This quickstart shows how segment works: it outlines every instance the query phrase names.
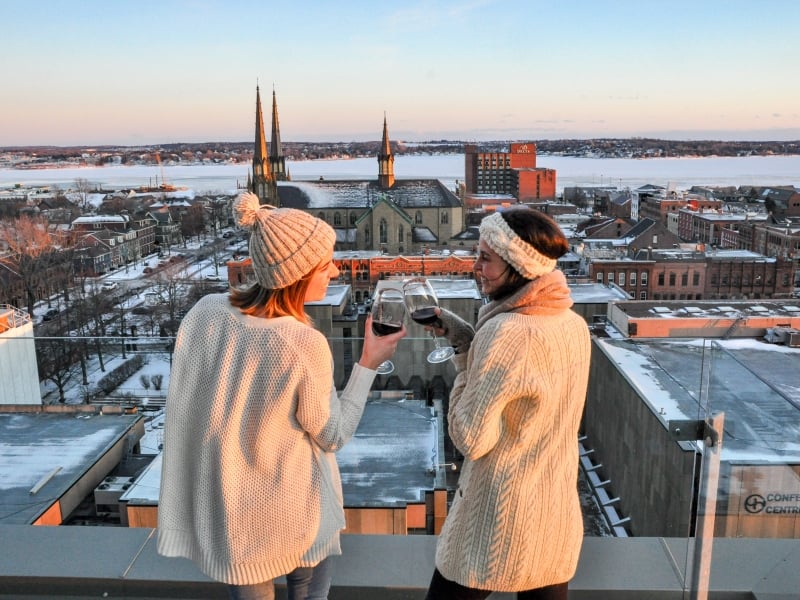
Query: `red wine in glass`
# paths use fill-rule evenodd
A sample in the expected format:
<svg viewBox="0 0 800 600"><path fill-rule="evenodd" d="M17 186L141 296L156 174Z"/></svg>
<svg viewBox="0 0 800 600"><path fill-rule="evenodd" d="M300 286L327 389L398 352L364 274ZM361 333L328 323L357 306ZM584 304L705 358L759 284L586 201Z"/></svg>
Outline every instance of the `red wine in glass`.
<svg viewBox="0 0 800 600"><path fill-rule="evenodd" d="M411 314L411 318L416 322L423 325L431 325L435 323L438 318L435 311L435 307L427 307L414 310Z"/></svg>
<svg viewBox="0 0 800 600"><path fill-rule="evenodd" d="M416 277L405 281L403 287L405 302L412 320L420 324L434 327L439 320L436 314L436 310L438 306L438 300L432 285L425 277ZM434 341L435 349L426 357L429 363L439 363L450 359L454 354L454 349L449 346L441 346L433 328L431 334Z"/></svg>
<svg viewBox="0 0 800 600"><path fill-rule="evenodd" d="M406 311L404 296L400 290L388 288L380 290L372 308L372 332L378 336L383 336L398 332L402 329ZM388 360L380 364L376 370L378 374L385 375L394 371L394 364Z"/></svg>
<svg viewBox="0 0 800 600"><path fill-rule="evenodd" d="M383 336L388 335L399 332L402 328L402 325L393 324L389 323L380 323L373 320L372 329L375 334L379 336Z"/></svg>

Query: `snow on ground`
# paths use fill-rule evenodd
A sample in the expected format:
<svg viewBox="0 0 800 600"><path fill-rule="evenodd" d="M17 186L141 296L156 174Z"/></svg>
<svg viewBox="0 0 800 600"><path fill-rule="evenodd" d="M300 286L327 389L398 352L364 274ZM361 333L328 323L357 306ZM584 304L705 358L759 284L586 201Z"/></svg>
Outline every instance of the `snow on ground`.
<svg viewBox="0 0 800 600"><path fill-rule="evenodd" d="M169 381L170 355L161 348L147 350L143 345L135 350L145 356L145 365L116 389L115 395L129 395L138 399L144 404L151 403L155 405L163 403ZM87 389L96 389L101 378L124 362L121 353L121 345L116 349L113 344L104 355L104 370L101 370L96 354L91 354L87 368L87 382L84 386L80 372L70 383L65 394L67 403L82 403ZM180 263L182 269L181 276L198 280L214 277L225 283L228 279L227 267L223 262L230 259L233 251L245 247L243 241L234 246L226 245L224 254L217 254L217 261L224 264L214 265L213 256L194 262L190 260ZM143 269L148 266L154 269L160 259L154 255L116 270L107 275L92 279L90 285L99 288L102 283L108 281L117 282L123 292L129 282L148 281ZM123 303L128 312L127 322L133 324L135 317L130 311L147 303L147 288L142 288L137 295L132 293ZM184 246L173 248L172 254L185 253L189 259L192 251L198 250L210 240L206 238L189 242ZM43 401L50 403L58 402L58 393L54 384L46 380L41 386ZM36 322L41 322L41 316L49 309L47 301L41 301L35 306ZM153 376L162 376L161 390L156 390L152 382ZM138 329L142 335L153 335L147 326L143 325ZM59 298L52 297L50 305L59 307ZM141 382L144 375L151 383L149 389ZM125 352L128 357L132 352Z"/></svg>

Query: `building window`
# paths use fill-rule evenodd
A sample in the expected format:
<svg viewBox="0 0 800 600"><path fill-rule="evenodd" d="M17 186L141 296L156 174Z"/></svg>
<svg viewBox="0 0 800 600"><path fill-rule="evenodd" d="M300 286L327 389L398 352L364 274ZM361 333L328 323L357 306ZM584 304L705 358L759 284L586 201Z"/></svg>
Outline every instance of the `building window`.
<svg viewBox="0 0 800 600"><path fill-rule="evenodd" d="M693 275L693 286L699 286L700 282L700 273L694 270Z"/></svg>
<svg viewBox="0 0 800 600"><path fill-rule="evenodd" d="M441 224L448 224L448 213L446 212L442 212L441 214L441 218L440 220Z"/></svg>
<svg viewBox="0 0 800 600"><path fill-rule="evenodd" d="M603 277L604 273L602 271L598 271L596 275L596 279L599 284L602 284L603 282Z"/></svg>
<svg viewBox="0 0 800 600"><path fill-rule="evenodd" d="M637 273L635 272L631 272L629 277L630 285L635 287L637 278Z"/></svg>
<svg viewBox="0 0 800 600"><path fill-rule="evenodd" d="M420 225L423 223L423 219L421 211L416 211L415 216L415 224Z"/></svg>
<svg viewBox="0 0 800 600"><path fill-rule="evenodd" d="M640 280L642 285L644 286L647 285L648 276L647 272L641 272Z"/></svg>
<svg viewBox="0 0 800 600"><path fill-rule="evenodd" d="M381 244L387 244L387 224L385 219L381 219L379 226L379 239Z"/></svg>
<svg viewBox="0 0 800 600"><path fill-rule="evenodd" d="M349 220L350 225L354 225L356 221L357 217L358 216L354 213L350 213Z"/></svg>
<svg viewBox="0 0 800 600"><path fill-rule="evenodd" d="M646 300L647 298L647 292L645 291L641 291L640 294L640 300Z"/></svg>
<svg viewBox="0 0 800 600"><path fill-rule="evenodd" d="M658 274L658 284L659 286L663 286L665 281L665 276L663 272L662 272Z"/></svg>
<svg viewBox="0 0 800 600"><path fill-rule="evenodd" d="M682 286L688 286L688 272L686 272L682 274L681 283Z"/></svg>
<svg viewBox="0 0 800 600"><path fill-rule="evenodd" d="M404 243L404 229L402 225L401 224L398 228L398 243Z"/></svg>
<svg viewBox="0 0 800 600"><path fill-rule="evenodd" d="M607 280L609 284L613 283L614 281L614 272L609 272L607 275Z"/></svg>
<svg viewBox="0 0 800 600"><path fill-rule="evenodd" d="M674 272L671 272L669 275L669 286L670 286L674 287L676 283L676 276Z"/></svg>
<svg viewBox="0 0 800 600"><path fill-rule="evenodd" d="M341 215L339 212L335 212L334 215L334 225L337 226L341 226Z"/></svg>
<svg viewBox="0 0 800 600"><path fill-rule="evenodd" d="M621 288L625 286L625 278L626 280L625 272L620 272L618 275L618 284Z"/></svg>

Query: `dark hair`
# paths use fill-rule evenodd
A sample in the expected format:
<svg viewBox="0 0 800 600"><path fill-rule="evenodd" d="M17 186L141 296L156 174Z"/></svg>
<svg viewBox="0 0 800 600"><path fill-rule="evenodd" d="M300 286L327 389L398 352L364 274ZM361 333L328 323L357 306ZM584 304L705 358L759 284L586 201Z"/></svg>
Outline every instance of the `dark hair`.
<svg viewBox="0 0 800 600"><path fill-rule="evenodd" d="M569 252L569 243L557 223L550 217L543 212L525 207L518 207L505 210L500 213L503 218L512 230L524 241L532 246L539 252L549 258L556 259ZM492 294L491 299L498 300L509 296L531 281L522 275L512 266L508 264L508 276L505 283Z"/></svg>

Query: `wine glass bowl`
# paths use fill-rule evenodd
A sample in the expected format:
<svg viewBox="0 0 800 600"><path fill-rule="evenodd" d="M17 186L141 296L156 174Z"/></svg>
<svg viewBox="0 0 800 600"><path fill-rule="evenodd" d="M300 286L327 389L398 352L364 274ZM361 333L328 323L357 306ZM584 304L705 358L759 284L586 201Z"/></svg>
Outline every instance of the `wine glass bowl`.
<svg viewBox="0 0 800 600"><path fill-rule="evenodd" d="M380 290L371 310L372 320L372 330L375 335L382 336L398 332L402 329L406 311L406 307L403 294L399 289L385 288ZM388 360L380 364L376 370L378 374L385 375L394 371L394 364Z"/></svg>
<svg viewBox="0 0 800 600"><path fill-rule="evenodd" d="M422 325L435 325L439 320L436 311L439 305L434 289L426 277L417 277L404 281L403 292L407 309L411 319ZM433 363L446 362L456 353L452 347L440 345L439 339L432 330L432 336L434 340L435 348L427 357L428 362Z"/></svg>

